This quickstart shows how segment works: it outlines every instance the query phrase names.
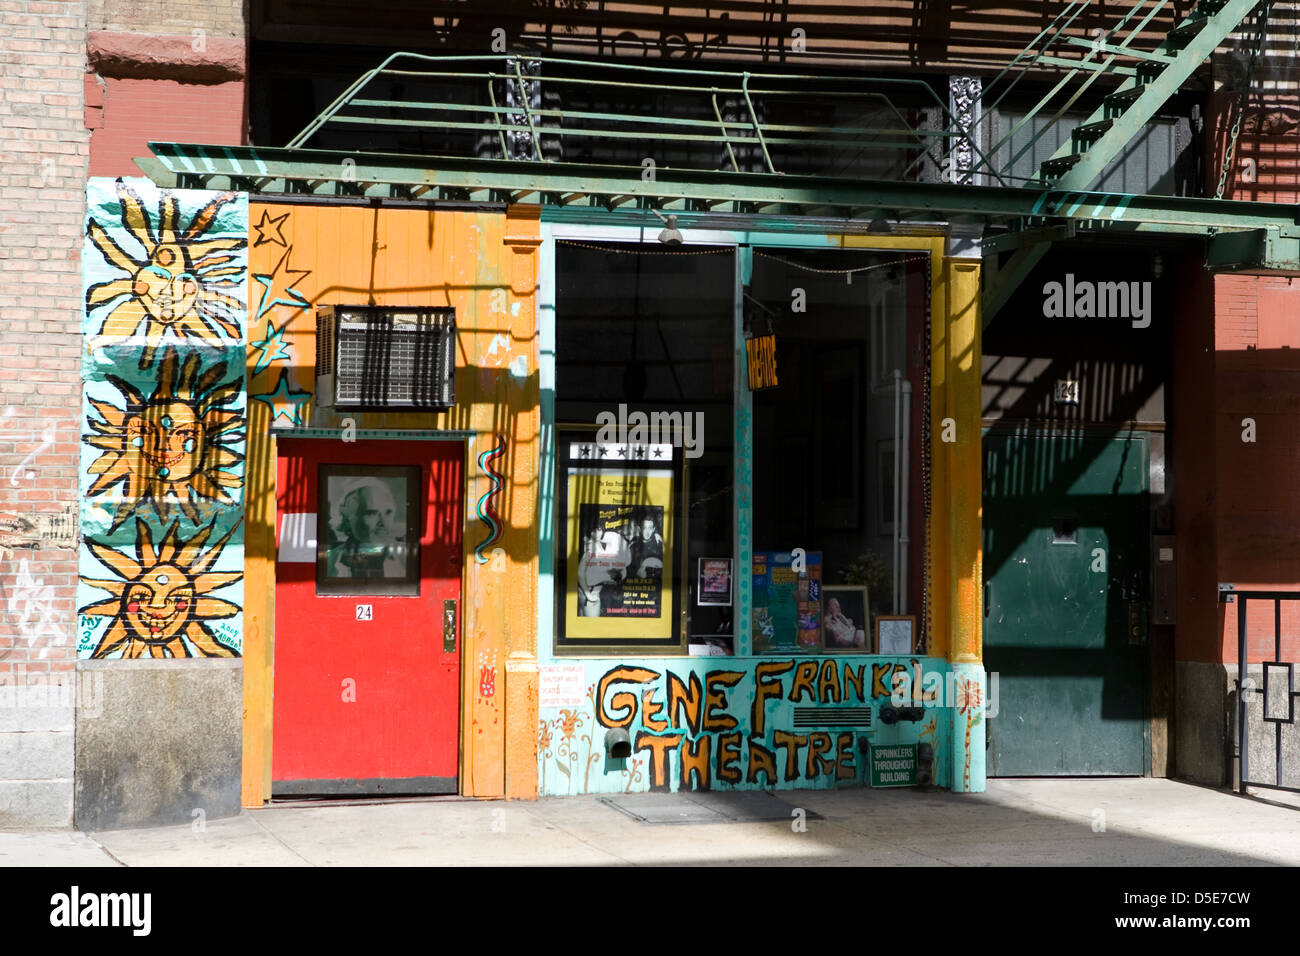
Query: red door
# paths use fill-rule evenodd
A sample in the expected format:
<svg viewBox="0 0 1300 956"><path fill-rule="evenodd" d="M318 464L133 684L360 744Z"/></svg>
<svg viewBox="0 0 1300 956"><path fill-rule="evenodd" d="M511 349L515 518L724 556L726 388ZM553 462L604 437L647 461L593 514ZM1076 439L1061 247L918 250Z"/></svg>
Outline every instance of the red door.
<svg viewBox="0 0 1300 956"><path fill-rule="evenodd" d="M455 793L458 772L460 571L462 534L463 444L444 441L345 441L283 438L278 441L276 618L274 639L273 794Z"/></svg>

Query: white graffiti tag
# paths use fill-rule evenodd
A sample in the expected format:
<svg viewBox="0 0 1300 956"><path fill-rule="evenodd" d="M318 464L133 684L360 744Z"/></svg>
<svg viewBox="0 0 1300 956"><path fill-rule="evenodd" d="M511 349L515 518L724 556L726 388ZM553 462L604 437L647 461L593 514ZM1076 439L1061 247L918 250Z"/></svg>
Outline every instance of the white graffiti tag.
<svg viewBox="0 0 1300 956"><path fill-rule="evenodd" d="M8 613L18 615L18 627L33 645L43 642L40 652L41 657L47 656L51 646L63 643L64 635L56 623L56 612L53 586L45 584L43 578L35 578L31 573L26 559L22 559L8 599Z"/></svg>
<svg viewBox="0 0 1300 956"><path fill-rule="evenodd" d="M34 467L28 467L38 455L53 444L55 435L54 428L50 427L43 430L40 436L42 443L22 460L13 470L9 479L9 484L13 487L18 487L20 475L28 480L36 479L37 471ZM26 436L20 433L6 433L0 435L0 442L7 441L19 442ZM0 422L7 420L14 414L14 408L5 408L4 414L0 414Z"/></svg>

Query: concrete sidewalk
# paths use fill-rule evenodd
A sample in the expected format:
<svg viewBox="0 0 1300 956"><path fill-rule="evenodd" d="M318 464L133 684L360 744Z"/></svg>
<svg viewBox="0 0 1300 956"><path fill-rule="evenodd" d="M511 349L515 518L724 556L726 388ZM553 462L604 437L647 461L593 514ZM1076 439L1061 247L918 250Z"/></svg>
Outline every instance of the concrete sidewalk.
<svg viewBox="0 0 1300 956"><path fill-rule="evenodd" d="M980 796L906 790L781 791L769 804L780 818L756 822L684 822L694 819L720 820L733 803L741 816L753 804L724 795L629 795L625 804L643 815L684 820L676 826L645 823L595 797L550 798L534 802L474 801L446 798L360 803L341 801L278 805L199 825L89 833L70 831L0 831L0 866L58 866L615 865L1052 865L1093 866L1300 865L1300 808L1161 779L997 779Z"/></svg>

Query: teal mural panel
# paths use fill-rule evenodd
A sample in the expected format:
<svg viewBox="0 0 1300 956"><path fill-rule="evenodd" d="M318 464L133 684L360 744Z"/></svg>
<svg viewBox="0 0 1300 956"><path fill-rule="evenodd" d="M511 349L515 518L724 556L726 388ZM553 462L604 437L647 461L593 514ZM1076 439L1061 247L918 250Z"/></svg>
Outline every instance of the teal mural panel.
<svg viewBox="0 0 1300 956"><path fill-rule="evenodd" d="M87 225L83 252L84 322L78 655L99 658L238 656L242 646L243 489L246 446L247 253L248 205L244 194L159 189L147 180L91 179L87 187Z"/></svg>
<svg viewBox="0 0 1300 956"><path fill-rule="evenodd" d="M542 666L542 705L539 715L539 788L542 795L693 790L829 789L867 786L870 769L863 746L931 744L935 785L951 786L952 672L942 658L790 655L759 658L709 658L565 661ZM921 708L921 719L887 724L880 719L882 706ZM632 755L625 758L608 757L605 738L610 731L627 733ZM555 704L548 686L572 697ZM870 726L861 726L861 710L871 710Z"/></svg>

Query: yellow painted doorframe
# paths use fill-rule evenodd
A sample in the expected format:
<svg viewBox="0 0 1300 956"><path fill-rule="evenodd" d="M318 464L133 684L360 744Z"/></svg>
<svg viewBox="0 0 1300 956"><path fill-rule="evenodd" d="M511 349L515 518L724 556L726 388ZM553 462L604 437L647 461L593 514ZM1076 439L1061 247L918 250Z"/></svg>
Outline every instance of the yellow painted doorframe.
<svg viewBox="0 0 1300 956"><path fill-rule="evenodd" d="M980 390L980 259L949 256L947 236L884 236L872 234L840 236L843 247L928 252L930 265L931 354L930 413L931 508L926 532L929 561L930 655L946 657L952 663L980 663L982 659L982 484Z"/></svg>

